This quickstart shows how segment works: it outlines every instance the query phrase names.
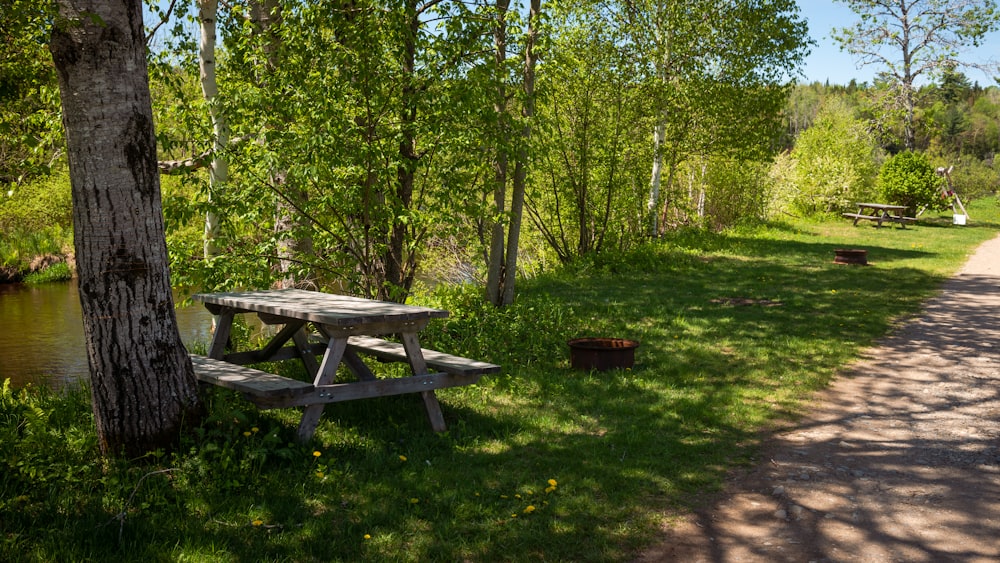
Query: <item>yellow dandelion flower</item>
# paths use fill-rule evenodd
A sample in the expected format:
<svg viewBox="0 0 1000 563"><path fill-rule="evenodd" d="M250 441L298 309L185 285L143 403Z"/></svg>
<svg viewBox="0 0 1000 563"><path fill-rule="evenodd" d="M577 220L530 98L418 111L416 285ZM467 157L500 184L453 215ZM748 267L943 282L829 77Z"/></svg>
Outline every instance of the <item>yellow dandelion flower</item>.
<svg viewBox="0 0 1000 563"><path fill-rule="evenodd" d="M517 499L521 499L522 498L520 494L515 494L515 498Z"/></svg>
<svg viewBox="0 0 1000 563"><path fill-rule="evenodd" d="M323 454L319 451L314 451L312 455L317 458L321 456Z"/></svg>
<svg viewBox="0 0 1000 563"><path fill-rule="evenodd" d="M557 486L558 482L554 479L550 479L546 482L552 487L553 487Z"/></svg>
<svg viewBox="0 0 1000 563"><path fill-rule="evenodd" d="M399 460L404 462L407 461L407 457L404 455L399 455Z"/></svg>
<svg viewBox="0 0 1000 563"><path fill-rule="evenodd" d="M507 499L510 498L506 495L500 495L500 498L503 499Z"/></svg>
<svg viewBox="0 0 1000 563"><path fill-rule="evenodd" d="M371 539L371 535L369 534L364 534L363 538L366 540L370 540Z"/></svg>
<svg viewBox="0 0 1000 563"><path fill-rule="evenodd" d="M255 433L259 432L259 428L257 427L252 427L251 430L251 432Z"/></svg>
<svg viewBox="0 0 1000 563"><path fill-rule="evenodd" d="M416 504L420 502L418 498L411 498L409 502L412 504Z"/></svg>
<svg viewBox="0 0 1000 563"><path fill-rule="evenodd" d="M250 431L246 431L242 434L246 437L252 436Z"/></svg>
<svg viewBox="0 0 1000 563"><path fill-rule="evenodd" d="M323 472L319 471L320 472L316 472L316 477L318 478L322 478L326 475Z"/></svg>
<svg viewBox="0 0 1000 563"><path fill-rule="evenodd" d="M523 513L528 514L532 513L536 509L534 505L529 505L524 509Z"/></svg>
<svg viewBox="0 0 1000 563"><path fill-rule="evenodd" d="M252 521L252 524L254 527L258 527L262 525L263 523L263 521L259 519L256 519Z"/></svg>
<svg viewBox="0 0 1000 563"><path fill-rule="evenodd" d="M545 488L545 493L550 493L556 490L556 487L552 486Z"/></svg>

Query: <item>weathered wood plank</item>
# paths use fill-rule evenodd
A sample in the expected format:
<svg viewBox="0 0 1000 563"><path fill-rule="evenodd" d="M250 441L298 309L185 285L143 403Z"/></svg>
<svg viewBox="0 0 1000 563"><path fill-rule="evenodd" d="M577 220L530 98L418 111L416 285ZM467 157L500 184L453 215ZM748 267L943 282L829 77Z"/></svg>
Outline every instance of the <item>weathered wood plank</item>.
<svg viewBox="0 0 1000 563"><path fill-rule="evenodd" d="M474 384L479 381L480 376L469 376L441 373L433 373L395 378L379 379L372 381L360 381L317 386L307 394L281 400L273 406L289 407L294 406L321 407L326 404L361 399L382 397L412 393L423 393L443 388Z"/></svg>
<svg viewBox="0 0 1000 563"><path fill-rule="evenodd" d="M246 394L251 401L256 402L261 401L270 402L308 395L315 387L310 383L297 380L226 362L197 355L190 355L197 380Z"/></svg>
<svg viewBox="0 0 1000 563"><path fill-rule="evenodd" d="M502 367L494 364L447 354L432 350L422 349L423 358L427 365L434 369L456 375L478 375L498 373ZM408 361L404 345L377 338L360 336L353 336L348 339L348 345L350 349L370 355L385 361L402 362Z"/></svg>
<svg viewBox="0 0 1000 563"><path fill-rule="evenodd" d="M432 318L446 318L449 312L441 310L311 291L290 289L284 290L197 294L192 297L210 306L231 308L241 311L250 311L273 316L319 323L333 327L348 327L380 322L395 323L406 321L426 321Z"/></svg>

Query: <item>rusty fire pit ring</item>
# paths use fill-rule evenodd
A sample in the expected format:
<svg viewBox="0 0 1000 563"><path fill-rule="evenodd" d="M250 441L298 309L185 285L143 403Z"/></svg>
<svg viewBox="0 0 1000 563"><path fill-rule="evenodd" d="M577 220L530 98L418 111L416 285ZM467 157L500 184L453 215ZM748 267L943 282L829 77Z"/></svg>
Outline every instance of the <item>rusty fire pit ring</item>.
<svg viewBox="0 0 1000 563"><path fill-rule="evenodd" d="M868 265L867 256L868 251L864 249L835 249L835 254L834 263L839 264L862 265Z"/></svg>
<svg viewBox="0 0 1000 563"><path fill-rule="evenodd" d="M606 371L614 369L629 369L633 368L635 350L639 345L639 341L619 338L588 337L575 339L569 341L571 365L574 369L586 371Z"/></svg>

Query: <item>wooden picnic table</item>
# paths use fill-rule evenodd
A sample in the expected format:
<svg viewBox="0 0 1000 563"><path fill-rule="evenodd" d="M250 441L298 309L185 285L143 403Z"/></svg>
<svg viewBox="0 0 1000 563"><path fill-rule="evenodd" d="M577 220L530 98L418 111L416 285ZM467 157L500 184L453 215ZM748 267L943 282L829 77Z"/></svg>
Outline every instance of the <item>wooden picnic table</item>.
<svg viewBox="0 0 1000 563"><path fill-rule="evenodd" d="M448 317L448 311L318 292L289 289L195 294L193 299L204 303L211 313L218 316L218 323L207 357L191 355L197 377L202 381L238 391L261 408L305 407L298 430L299 441L307 441L313 436L326 403L420 392L432 427L443 432L446 427L434 389L477 383L481 375L499 371L500 366L420 348L418 334L432 319ZM235 315L256 314L265 324L284 325L261 349L247 351L227 351ZM302 361L313 380L309 383L245 367L246 364L297 358ZM409 377L379 379L358 353L388 361L408 362L412 373ZM343 362L358 380L341 384L335 382L338 368ZM396 334L401 342L392 342L377 337Z"/></svg>
<svg viewBox="0 0 1000 563"><path fill-rule="evenodd" d="M908 206L863 202L856 203L858 209L857 213L842 213L844 217L853 218L853 224L856 226L859 220L868 220L876 222L876 227L881 227L884 222L899 224L903 229L907 223L916 221L916 217L910 217L904 216Z"/></svg>

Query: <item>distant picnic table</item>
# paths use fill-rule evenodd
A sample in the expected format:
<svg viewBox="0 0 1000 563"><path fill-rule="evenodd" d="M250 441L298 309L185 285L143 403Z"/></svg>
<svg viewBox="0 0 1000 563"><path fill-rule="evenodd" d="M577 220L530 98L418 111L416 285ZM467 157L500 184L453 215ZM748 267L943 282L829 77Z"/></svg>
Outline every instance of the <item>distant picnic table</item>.
<svg viewBox="0 0 1000 563"><path fill-rule="evenodd" d="M867 220L875 222L877 227L881 227L883 223L894 223L899 224L901 228L905 228L906 224L918 220L914 217L905 216L905 211L909 208L906 206L864 202L856 203L858 210L856 213L842 213L844 217L853 219L853 224L856 226L860 220Z"/></svg>
<svg viewBox="0 0 1000 563"><path fill-rule="evenodd" d="M204 303L211 313L220 317L207 357L191 355L197 378L203 382L238 391L260 408L304 407L297 438L304 442L312 438L326 403L420 392L432 427L436 431L444 431L446 427L434 389L477 383L481 375L499 372L500 366L420 348L418 334L431 319L448 317L448 311L325 293L292 289L198 294L192 298ZM227 349L235 314L256 314L266 324L285 325L268 343L258 350L236 351ZM250 368L244 365L286 359L301 359L312 379L310 383ZM409 363L412 375L398 378L377 378L359 353L384 361ZM342 383L335 382L338 367L343 362L358 380ZM401 342L392 342L378 337L397 334ZM311 325L316 333L306 329Z"/></svg>

